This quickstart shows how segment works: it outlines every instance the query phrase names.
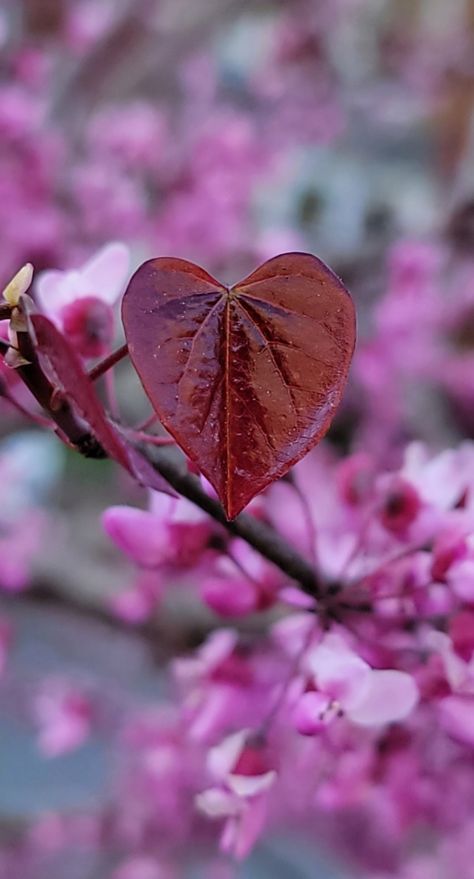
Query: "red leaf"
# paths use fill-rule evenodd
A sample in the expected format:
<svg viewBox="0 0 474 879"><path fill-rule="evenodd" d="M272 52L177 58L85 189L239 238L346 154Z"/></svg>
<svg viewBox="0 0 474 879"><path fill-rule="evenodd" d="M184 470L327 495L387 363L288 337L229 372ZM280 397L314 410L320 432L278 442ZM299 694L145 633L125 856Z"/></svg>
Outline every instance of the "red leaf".
<svg viewBox="0 0 474 879"><path fill-rule="evenodd" d="M229 519L237 515L252 497L277 478L282 476L324 436L334 415L346 381L355 341L355 315L351 298L342 283L320 260L310 254L292 253L272 258L235 287L225 287L196 265L181 259L159 258L144 263L133 276L123 299L122 313L130 356L161 422L216 489Z"/></svg>
<svg viewBox="0 0 474 879"><path fill-rule="evenodd" d="M36 351L43 369L52 384L68 398L109 457L121 464L141 485L176 496L173 490L140 452L124 440L108 419L92 383L84 369L80 358L62 334L48 318L40 314L29 314L29 321L32 328Z"/></svg>

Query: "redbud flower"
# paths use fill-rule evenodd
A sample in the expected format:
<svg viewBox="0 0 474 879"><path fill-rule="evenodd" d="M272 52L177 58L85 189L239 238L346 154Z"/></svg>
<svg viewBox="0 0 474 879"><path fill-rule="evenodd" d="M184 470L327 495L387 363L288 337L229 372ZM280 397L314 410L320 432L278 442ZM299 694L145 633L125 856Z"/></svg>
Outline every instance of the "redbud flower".
<svg viewBox="0 0 474 879"><path fill-rule="evenodd" d="M277 773L271 766L263 744L254 740L250 730L242 730L229 736L209 751L207 763L210 774L220 784L204 791L196 797L196 804L199 810L211 818L226 818L221 840L221 850L239 859L245 858L264 828L266 819L268 791L276 781Z"/></svg>
<svg viewBox="0 0 474 879"><path fill-rule="evenodd" d="M126 506L111 507L103 513L102 522L105 531L115 544L139 566L152 569L165 565L174 565L180 568L186 568L197 560L207 545L212 526L208 517L199 509L183 498L172 498L166 495L150 492L150 510L146 511Z"/></svg>
<svg viewBox="0 0 474 879"><path fill-rule="evenodd" d="M415 520L421 508L421 502L417 491L405 480L399 477L394 477L386 487L386 492L381 504L380 513L381 522L386 530L396 535L404 535Z"/></svg>
<svg viewBox="0 0 474 879"><path fill-rule="evenodd" d="M48 270L39 275L36 287L37 300L44 312L50 316L71 340L83 357L92 358L102 356L110 346L113 339L113 307L123 290L129 271L130 256L129 249L122 243L116 242L107 245L79 269L66 271Z"/></svg>
<svg viewBox="0 0 474 879"><path fill-rule="evenodd" d="M312 678L317 691L330 698L352 723L364 726L379 725L403 719L409 715L418 701L418 692L416 684L410 675L402 671L372 669L369 664L350 649L340 635L330 633L324 636L319 645L309 651L305 663ZM303 717L303 708L298 715Z"/></svg>

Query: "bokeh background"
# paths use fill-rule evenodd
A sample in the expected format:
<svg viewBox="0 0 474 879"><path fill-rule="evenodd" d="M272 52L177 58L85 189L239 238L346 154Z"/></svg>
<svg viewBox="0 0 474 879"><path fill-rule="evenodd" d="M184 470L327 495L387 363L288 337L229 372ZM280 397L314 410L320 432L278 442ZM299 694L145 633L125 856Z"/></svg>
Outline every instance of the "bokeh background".
<svg viewBox="0 0 474 879"><path fill-rule="evenodd" d="M312 251L330 264L354 294L359 314L359 342L348 394L327 442L339 451L361 450L387 465L399 462L404 442L417 437L436 449L474 435L474 3L470 0L44 0L5 0L0 6L0 285L28 260L39 270L77 267L109 241L122 240L131 248L133 266L151 256L169 254L193 259L230 284L272 255L289 250ZM164 874L148 862L136 860L134 873L120 872L121 846L101 845L94 816L120 794L127 798L123 749L115 740L125 715L159 705L168 687L162 673L166 659L198 643L211 624L209 616L185 590L165 597L158 610L129 626L122 603L134 574L97 525L103 507L122 499L141 504L143 496L108 464L90 464L65 451L49 433L34 430L6 400L0 401L0 594L2 654L5 666L0 689L0 877L9 879L160 879ZM290 879L355 875L319 843L270 840L238 875ZM52 755L47 736L69 698L76 700L77 742ZM148 411L131 371L120 367L118 391L124 417L140 420ZM197 863L185 875L210 878L210 865Z"/></svg>

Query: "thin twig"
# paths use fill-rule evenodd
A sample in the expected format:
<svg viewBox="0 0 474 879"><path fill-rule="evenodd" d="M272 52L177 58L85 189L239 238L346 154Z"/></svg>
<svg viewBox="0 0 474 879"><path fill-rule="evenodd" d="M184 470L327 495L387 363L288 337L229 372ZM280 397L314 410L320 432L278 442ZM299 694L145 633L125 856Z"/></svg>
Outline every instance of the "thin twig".
<svg viewBox="0 0 474 879"><path fill-rule="evenodd" d="M152 412L149 416L134 427L134 431L146 431L158 421L158 416L156 412Z"/></svg>
<svg viewBox="0 0 474 879"><path fill-rule="evenodd" d="M100 361L90 370L88 374L91 381L95 381L103 375L114 366L127 356L128 352L128 347L126 343L114 352L112 352Z"/></svg>
<svg viewBox="0 0 474 879"><path fill-rule="evenodd" d="M142 430L122 425L115 421L113 421L114 427L124 436L130 441L136 443L143 443L158 447L165 447L176 446L176 442L171 436L162 436L150 434Z"/></svg>
<svg viewBox="0 0 474 879"><path fill-rule="evenodd" d="M230 521L226 519L223 509L219 502L207 494L203 489L199 480L188 472L184 464L171 457L167 451L159 449L142 449L155 468L178 493L199 507L220 524L231 534L244 540L280 569L290 578L296 581L304 591L314 597L321 597L321 584L315 568L289 544L270 526L258 519L245 513Z"/></svg>

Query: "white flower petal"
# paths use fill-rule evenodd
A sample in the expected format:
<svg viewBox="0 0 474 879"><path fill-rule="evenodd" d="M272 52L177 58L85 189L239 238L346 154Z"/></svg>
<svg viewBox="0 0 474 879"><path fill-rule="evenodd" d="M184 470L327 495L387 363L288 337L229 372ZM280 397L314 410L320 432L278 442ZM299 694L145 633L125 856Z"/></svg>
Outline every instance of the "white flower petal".
<svg viewBox="0 0 474 879"><path fill-rule="evenodd" d="M57 270L48 270L39 274L36 283L36 299L43 312L51 317L57 317L62 308L75 300L78 296L78 281L80 277L77 271L64 272Z"/></svg>
<svg viewBox="0 0 474 879"><path fill-rule="evenodd" d="M249 730L245 729L228 736L221 742L209 750L207 761L207 765L210 772L218 779L227 779L227 776L231 773L239 758L249 734Z"/></svg>
<svg viewBox="0 0 474 879"><path fill-rule="evenodd" d="M250 776L246 776L234 774L229 775L227 779L227 783L231 790L239 797L251 797L261 793L271 787L276 780L277 774L274 770L272 770L260 775Z"/></svg>
<svg viewBox="0 0 474 879"><path fill-rule="evenodd" d="M215 819L232 816L238 814L242 807L237 797L226 791L220 788L210 788L195 796L195 804L198 810L210 818Z"/></svg>
<svg viewBox="0 0 474 879"><path fill-rule="evenodd" d="M324 636L319 645L308 654L307 663L310 670L314 677L318 687L321 691L339 702L345 710L349 710L353 705L358 703L367 691L371 670L369 665L360 657L350 649L342 637L336 634L329 634Z"/></svg>

